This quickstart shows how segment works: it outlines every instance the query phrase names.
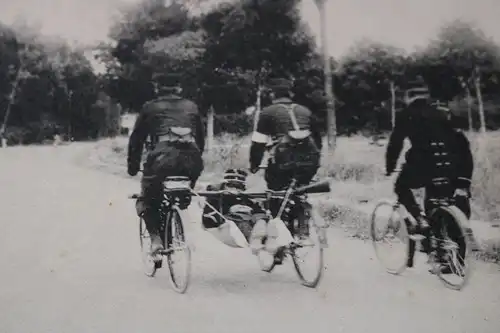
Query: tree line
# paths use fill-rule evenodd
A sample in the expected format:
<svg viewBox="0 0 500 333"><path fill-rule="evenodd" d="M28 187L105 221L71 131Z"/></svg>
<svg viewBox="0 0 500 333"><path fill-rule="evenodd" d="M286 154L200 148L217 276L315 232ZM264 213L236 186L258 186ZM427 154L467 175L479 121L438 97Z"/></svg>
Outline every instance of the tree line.
<svg viewBox="0 0 500 333"><path fill-rule="evenodd" d="M244 0L222 3L199 15L191 15L190 4L180 1L173 1L166 7L163 1L145 0L139 4L128 7L109 33L114 44L102 45L101 56L107 67L108 93L116 98L126 109L137 110L143 102L153 95L150 79L153 72L182 72L184 76L187 96L197 101L205 111L212 107L219 116L221 124L244 118L242 111L250 105L256 104L259 88L269 74L283 74L295 79L295 99L307 105L321 116L325 116L326 107L323 84L323 62L308 26L301 20L298 6L301 0ZM458 126L469 129L478 128L496 128L500 122L499 94L500 90L500 47L472 23L459 20L444 23L440 31L425 47L410 53L391 45L369 40L357 41L341 59L332 59L337 120L340 133L356 132L362 129L374 131L390 130L396 113L402 106L401 91L405 82L421 76L429 83L435 101L454 109ZM264 105L269 102L263 93L260 103ZM226 114L231 115L232 121L223 120Z"/></svg>
<svg viewBox="0 0 500 333"><path fill-rule="evenodd" d="M285 75L294 79L294 99L310 108L321 117L326 116L326 101L324 91L323 61L309 27L301 19L298 6L301 0L244 0L223 2L202 12L193 10L211 0L171 1L166 5L164 0L144 0L138 3L124 7L108 33L111 42L99 44L97 57L105 66L105 73L93 74L90 64L80 52L62 43L51 45L20 37L4 26L0 38L1 75L0 89L2 95L0 114L7 109L14 83L22 83L12 104L10 125L27 127L32 122L55 124L81 138L115 134L119 129L113 124L113 112L138 112L143 103L154 96L151 75L160 72L177 72L183 75L184 94L198 103L203 112L214 110L216 114L215 131L247 134L252 128L252 118L243 111L253 105L264 106L271 101L262 88L269 75ZM425 47L410 53L391 45L371 40L354 41L351 49L340 59L328 58L332 65L338 133L347 134L362 131L377 132L390 130L396 114L402 107L401 93L406 82L421 76L428 82L435 101L452 109L458 126L467 129L495 129L500 123L500 47L471 22L456 20L445 24ZM26 72L30 73L28 78L22 75Z"/></svg>
<svg viewBox="0 0 500 333"><path fill-rule="evenodd" d="M99 76L94 73L92 65L85 55L85 49L72 47L62 40L42 36L32 28L27 26L12 26L0 25L0 136L6 139L9 145L38 143L53 138L56 134L67 140L85 140L117 134L120 127L120 106L105 93L105 84Z"/></svg>

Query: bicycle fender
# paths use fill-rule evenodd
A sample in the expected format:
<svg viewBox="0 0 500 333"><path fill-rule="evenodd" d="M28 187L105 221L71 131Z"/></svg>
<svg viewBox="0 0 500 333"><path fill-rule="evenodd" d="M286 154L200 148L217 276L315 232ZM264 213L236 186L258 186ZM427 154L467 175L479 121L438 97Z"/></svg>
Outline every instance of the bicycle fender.
<svg viewBox="0 0 500 333"><path fill-rule="evenodd" d="M471 227L468 219L464 213L457 207L452 205L453 206L441 207L439 208L442 209L448 213L465 229L470 229Z"/></svg>

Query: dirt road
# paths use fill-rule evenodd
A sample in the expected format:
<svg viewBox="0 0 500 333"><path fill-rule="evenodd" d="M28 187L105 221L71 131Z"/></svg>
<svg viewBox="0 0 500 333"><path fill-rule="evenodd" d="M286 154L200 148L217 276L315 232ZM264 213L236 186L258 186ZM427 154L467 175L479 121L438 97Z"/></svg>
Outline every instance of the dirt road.
<svg viewBox="0 0 500 333"><path fill-rule="evenodd" d="M199 227L199 207L195 204L189 211L190 221L188 235L194 247L193 260L193 278L187 294L179 295L171 290L164 270L154 279L147 278L141 271L137 223L132 202L125 197L138 189L137 180L121 178L74 164L72 156L86 145L76 145L68 147L45 147L11 148L0 150L0 184L2 220L0 226L0 333L146 332L199 333L311 332L388 332L492 333L500 330L500 276L497 266L477 262L470 285L463 292L456 292L444 288L436 278L428 274L423 257L415 269L400 277L390 276L381 269L374 257L371 244L347 239L334 229L329 232L330 246L326 253L327 269L320 287L316 291L300 286L289 262L269 275L259 271L255 258L245 251L231 249L219 243Z"/></svg>

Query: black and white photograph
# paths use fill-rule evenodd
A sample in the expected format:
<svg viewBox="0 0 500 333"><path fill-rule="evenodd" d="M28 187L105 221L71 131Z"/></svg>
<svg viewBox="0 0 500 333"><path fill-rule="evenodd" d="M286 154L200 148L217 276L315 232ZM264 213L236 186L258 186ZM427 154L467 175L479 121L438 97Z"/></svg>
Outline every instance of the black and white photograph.
<svg viewBox="0 0 500 333"><path fill-rule="evenodd" d="M0 333L306 333L500 333L500 0L0 0Z"/></svg>

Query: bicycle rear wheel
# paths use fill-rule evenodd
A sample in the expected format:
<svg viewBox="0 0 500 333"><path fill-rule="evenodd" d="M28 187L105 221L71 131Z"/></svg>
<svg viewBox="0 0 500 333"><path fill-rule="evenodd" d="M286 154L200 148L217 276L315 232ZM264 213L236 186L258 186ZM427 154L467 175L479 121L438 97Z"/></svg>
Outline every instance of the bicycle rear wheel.
<svg viewBox="0 0 500 333"><path fill-rule="evenodd" d="M276 265L275 256L264 249L260 249L257 254L257 258L259 263L260 269L265 272L270 273L272 272ZM263 243L264 244L266 240L264 238Z"/></svg>
<svg viewBox="0 0 500 333"><path fill-rule="evenodd" d="M402 273L406 268L409 254L409 236L407 227L403 219L395 208L395 203L388 200L381 200L375 207L371 215L370 230L370 234L376 255L379 261L384 267L387 272L391 274L398 275Z"/></svg>
<svg viewBox="0 0 500 333"><path fill-rule="evenodd" d="M182 219L178 208L173 206L167 216L167 221L165 229L166 256L169 270L171 283L174 290L179 293L185 293L189 285L191 270L191 251L186 241L185 233ZM178 264L183 262L183 264Z"/></svg>
<svg viewBox="0 0 500 333"><path fill-rule="evenodd" d="M140 217L139 222L139 229L140 237L141 255L143 264L144 272L148 277L154 277L156 273L158 267L158 263L156 262L151 254L151 239L146 227L144 219Z"/></svg>
<svg viewBox="0 0 500 333"><path fill-rule="evenodd" d="M305 222L309 224L309 241L303 245L299 240L298 245L294 245L290 250L295 269L302 285L311 288L315 288L319 283L323 275L324 267L324 255L323 248L318 230L320 229L316 224L312 214L309 213L304 215ZM312 267L308 268L308 264L312 264ZM304 258L307 255L309 259Z"/></svg>
<svg viewBox="0 0 500 333"><path fill-rule="evenodd" d="M465 231L465 227L468 221L466 216L457 208L453 206L447 207L439 207L432 212L430 217L433 223L438 223L441 230L441 237L437 241L442 243L444 264L449 270L448 274L443 273L441 270L437 270L437 275L440 280L447 287L454 290L460 290L464 288L470 279L472 263L470 257L471 249L471 245Z"/></svg>

